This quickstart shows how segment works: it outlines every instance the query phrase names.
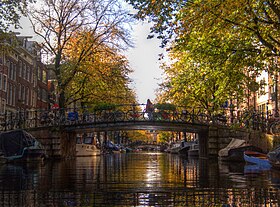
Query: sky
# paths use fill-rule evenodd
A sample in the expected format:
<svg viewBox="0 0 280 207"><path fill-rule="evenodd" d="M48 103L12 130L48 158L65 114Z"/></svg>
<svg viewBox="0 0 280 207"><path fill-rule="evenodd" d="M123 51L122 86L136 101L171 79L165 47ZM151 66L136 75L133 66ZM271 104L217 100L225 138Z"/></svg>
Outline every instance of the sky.
<svg viewBox="0 0 280 207"><path fill-rule="evenodd" d="M160 68L159 54L164 52L160 45L160 40L156 39L147 39L149 32L150 24L141 22L139 22L132 26L133 31L132 36L134 43L134 47L125 52L125 54L127 57L131 68L134 72L130 74L130 77L133 81L131 87L136 91L137 99L140 104L145 104L148 98L153 102L156 96L154 91L158 88L158 84L162 82L161 77L163 72ZM27 36L32 36L33 31L27 19L23 17L22 21L22 25L23 29L19 31L20 35ZM29 40L36 39L35 37Z"/></svg>
<svg viewBox="0 0 280 207"><path fill-rule="evenodd" d="M150 25L147 23L139 23L133 27L133 35L135 46L134 48L130 48L126 53L128 59L130 63L130 67L134 70L131 77L134 82L134 88L135 88L139 103L146 103L147 98L153 101L155 98L155 91L158 87L158 84L162 82L162 78L161 77L163 72L160 68L159 54L164 52L160 45L160 40L156 39L147 39L149 32Z"/></svg>

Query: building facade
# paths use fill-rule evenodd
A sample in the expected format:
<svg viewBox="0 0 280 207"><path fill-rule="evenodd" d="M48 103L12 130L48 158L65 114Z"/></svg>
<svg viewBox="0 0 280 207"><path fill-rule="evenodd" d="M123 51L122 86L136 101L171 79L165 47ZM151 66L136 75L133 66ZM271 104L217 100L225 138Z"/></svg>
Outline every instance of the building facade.
<svg viewBox="0 0 280 207"><path fill-rule="evenodd" d="M262 83L260 82L265 83L260 88L257 93L256 104L257 107L256 110L262 113L266 114L266 116L279 116L279 97L280 99L279 92L280 88L279 87L279 75L277 71L277 75L272 75L265 71L264 70L258 78L257 77L257 82Z"/></svg>
<svg viewBox="0 0 280 207"><path fill-rule="evenodd" d="M0 61L0 113L10 112L14 112L18 110L43 109L48 109L49 104L48 103L48 71L46 66L42 62L40 48L36 41L28 41L29 37L16 36L17 43L16 46L8 50L1 50ZM0 47L4 44L8 44L11 42L7 42L3 43L0 43Z"/></svg>

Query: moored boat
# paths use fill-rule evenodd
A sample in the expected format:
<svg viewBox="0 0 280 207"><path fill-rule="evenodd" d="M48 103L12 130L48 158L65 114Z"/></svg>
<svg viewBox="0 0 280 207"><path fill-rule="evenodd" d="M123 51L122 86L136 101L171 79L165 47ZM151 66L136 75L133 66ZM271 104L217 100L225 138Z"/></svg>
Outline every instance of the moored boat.
<svg viewBox="0 0 280 207"><path fill-rule="evenodd" d="M238 161L236 162L243 161L244 163L244 151L250 150L251 151L261 152L263 151L259 148L255 146L249 144L244 140L240 139L232 138L231 142L224 148L222 149L218 152L218 156L221 161Z"/></svg>
<svg viewBox="0 0 280 207"><path fill-rule="evenodd" d="M9 131L0 133L0 157L1 163L12 162L16 162L37 161L41 161L41 160L46 158L47 157L46 152L44 148L38 140L34 138L31 134L23 130L12 130L14 131Z"/></svg>
<svg viewBox="0 0 280 207"><path fill-rule="evenodd" d="M172 146L170 148L170 153L173 154L178 154L180 149L181 149L181 143L177 143L179 142L172 144Z"/></svg>
<svg viewBox="0 0 280 207"><path fill-rule="evenodd" d="M186 156L188 155L188 152L192 145L197 143L197 141L179 141L177 142L172 144L168 151L169 152L173 154L187 155Z"/></svg>
<svg viewBox="0 0 280 207"><path fill-rule="evenodd" d="M248 151L244 151L244 159L246 162L247 163L258 165L264 167L269 167L267 168L271 167L271 165L266 154L254 151L246 150Z"/></svg>
<svg viewBox="0 0 280 207"><path fill-rule="evenodd" d="M244 174L248 174L246 175L253 174L258 174L271 169L271 166L269 165L264 165L250 164L246 164L244 167Z"/></svg>
<svg viewBox="0 0 280 207"><path fill-rule="evenodd" d="M268 153L268 159L270 163L273 167L273 168L280 169L280 146L278 146L278 147Z"/></svg>
<svg viewBox="0 0 280 207"><path fill-rule="evenodd" d="M178 151L179 154L184 155L188 155L188 152L193 144L197 144L197 141L182 141L180 145L180 147Z"/></svg>
<svg viewBox="0 0 280 207"><path fill-rule="evenodd" d="M100 146L95 139L91 134L88 134L84 133L83 136L78 136L76 142L76 156L79 157L94 156L102 154L99 146Z"/></svg>
<svg viewBox="0 0 280 207"><path fill-rule="evenodd" d="M104 145L103 153L120 153L122 152L119 146L118 145L113 143L112 141L108 140L107 140Z"/></svg>
<svg viewBox="0 0 280 207"><path fill-rule="evenodd" d="M190 149L188 151L188 156L191 157L198 157L199 155L199 144L197 143L193 143L190 147Z"/></svg>

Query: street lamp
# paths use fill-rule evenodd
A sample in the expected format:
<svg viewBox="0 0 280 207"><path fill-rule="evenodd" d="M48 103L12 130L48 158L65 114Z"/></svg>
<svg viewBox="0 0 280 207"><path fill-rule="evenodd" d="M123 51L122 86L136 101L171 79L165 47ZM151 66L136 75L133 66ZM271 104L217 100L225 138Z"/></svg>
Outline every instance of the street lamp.
<svg viewBox="0 0 280 207"><path fill-rule="evenodd" d="M279 117L279 112L278 109L279 111L278 106L278 74L276 75L275 84L275 117Z"/></svg>

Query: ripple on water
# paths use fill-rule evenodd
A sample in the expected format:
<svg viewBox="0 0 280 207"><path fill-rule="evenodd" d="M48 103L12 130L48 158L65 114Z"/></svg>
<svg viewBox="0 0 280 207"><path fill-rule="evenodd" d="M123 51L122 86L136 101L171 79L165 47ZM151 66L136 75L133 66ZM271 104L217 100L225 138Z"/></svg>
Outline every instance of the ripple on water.
<svg viewBox="0 0 280 207"><path fill-rule="evenodd" d="M0 206L26 206L30 207L47 206L125 206L226 206L232 205L239 206L279 206L280 172L272 170L247 174L244 170L244 163L222 163L215 159L204 160L183 158L175 155L160 153L129 153L127 154L118 154L53 162L47 162L43 165L39 164L35 165L24 164L20 165L1 165L0 170Z"/></svg>

